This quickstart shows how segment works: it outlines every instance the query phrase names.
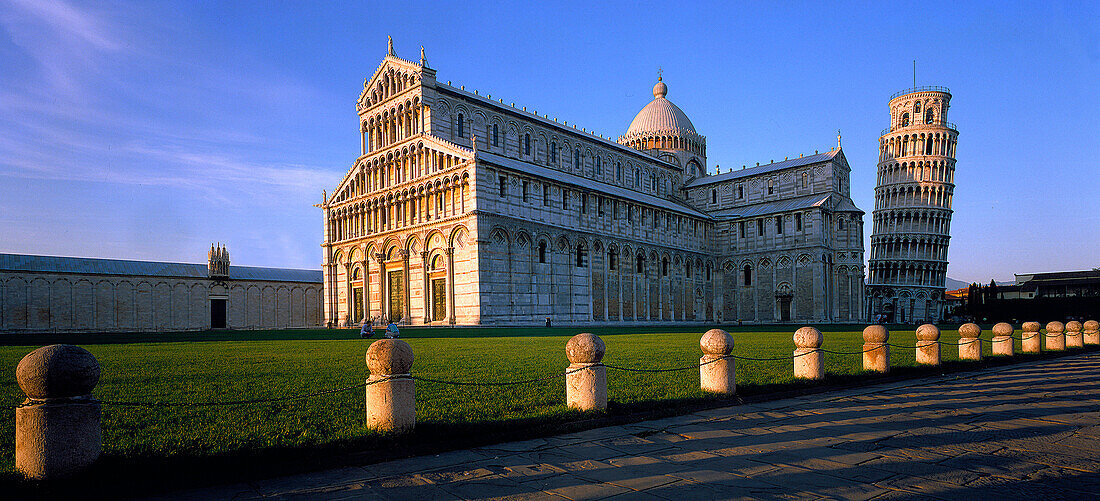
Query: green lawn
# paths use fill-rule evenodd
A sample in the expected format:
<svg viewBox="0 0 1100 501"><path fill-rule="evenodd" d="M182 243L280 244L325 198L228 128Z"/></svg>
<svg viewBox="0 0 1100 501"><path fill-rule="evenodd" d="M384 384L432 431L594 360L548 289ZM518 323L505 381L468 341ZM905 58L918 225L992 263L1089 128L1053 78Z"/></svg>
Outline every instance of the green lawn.
<svg viewBox="0 0 1100 501"><path fill-rule="evenodd" d="M147 469L146 478L158 478L168 470L178 479L272 473L275 468L303 469L358 450L381 456L437 449L440 443L458 445L575 429L575 422L598 416L569 411L564 405L563 379L500 388L464 387L417 382L417 431L410 437L382 437L364 429L364 390L360 389L303 400L222 407L103 407L104 457L98 468L108 471ZM102 364L102 377L94 396L105 401L199 402L277 397L314 392L362 383L368 374L363 356L371 340L360 340L356 330L230 332L143 335L38 336L8 339L28 345L0 346L0 406L21 403L23 396L14 380L14 368L20 358L39 345L74 341L92 352ZM463 381L509 381L561 373L568 364L564 351L565 341L579 329L560 328L486 329L406 329L403 336L415 350L414 374L432 378ZM645 374L608 370L610 416L640 412L669 413L713 400L698 389L698 368L679 372ZM667 368L698 364L701 329L592 328L606 341L606 364L643 368ZM790 359L770 362L738 361L737 374L740 395L768 393L812 385L792 380ZM733 354L756 357L791 356L793 329L729 327L737 343ZM5 410L0 422L0 478L14 480L14 410ZM827 383L851 381L862 372L861 355L826 355ZM825 332L824 349L859 352L863 340L855 325ZM928 368L915 369L913 348L892 350L891 365L901 373L934 373ZM914 331L892 331L891 343L913 347ZM957 348L943 346L944 361L957 360ZM943 331L941 341L957 341L956 331ZM297 466L280 465L291 459L299 461Z"/></svg>

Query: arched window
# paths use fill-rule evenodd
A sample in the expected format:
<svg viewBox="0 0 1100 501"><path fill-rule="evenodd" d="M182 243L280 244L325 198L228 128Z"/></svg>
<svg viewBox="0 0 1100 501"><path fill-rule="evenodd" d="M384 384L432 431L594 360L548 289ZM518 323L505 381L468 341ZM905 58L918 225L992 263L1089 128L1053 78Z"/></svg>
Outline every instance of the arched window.
<svg viewBox="0 0 1100 501"><path fill-rule="evenodd" d="M494 123L492 126L492 138L493 146L496 147L500 145L498 139L499 137L499 133L498 124Z"/></svg>
<svg viewBox="0 0 1100 501"><path fill-rule="evenodd" d="M587 252L583 245L578 245L576 249L576 267L587 267Z"/></svg>
<svg viewBox="0 0 1100 501"><path fill-rule="evenodd" d="M433 257L430 266L430 271L439 271L443 269L443 258L440 254Z"/></svg>
<svg viewBox="0 0 1100 501"><path fill-rule="evenodd" d="M540 241L539 246L539 251L538 257L539 263L546 263L547 255L546 257L547 251L547 243L544 241Z"/></svg>
<svg viewBox="0 0 1100 501"><path fill-rule="evenodd" d="M608 266L610 271L617 271L617 253L613 250L608 250Z"/></svg>
<svg viewBox="0 0 1100 501"><path fill-rule="evenodd" d="M617 181L621 183L623 180L623 174L622 169L621 162L616 162L616 177Z"/></svg>
<svg viewBox="0 0 1100 501"><path fill-rule="evenodd" d="M752 271L750 265L746 264L743 269L743 286L752 286Z"/></svg>
<svg viewBox="0 0 1100 501"><path fill-rule="evenodd" d="M909 126L910 122L910 116L908 112L907 112L903 114L902 118L901 127L905 127Z"/></svg>
<svg viewBox="0 0 1100 501"><path fill-rule="evenodd" d="M636 169L634 169L634 184L635 188L639 188L641 187L640 182L640 170Z"/></svg>
<svg viewBox="0 0 1100 501"><path fill-rule="evenodd" d="M705 280L710 281L712 277L711 272L712 274L710 263L707 263L706 268L706 273Z"/></svg>
<svg viewBox="0 0 1100 501"><path fill-rule="evenodd" d="M597 176L602 174L602 166L601 159L602 158L597 155L594 159L595 173Z"/></svg>
<svg viewBox="0 0 1100 501"><path fill-rule="evenodd" d="M461 138L465 137L464 126L464 116L461 112L457 116L457 132L456 137Z"/></svg>
<svg viewBox="0 0 1100 501"><path fill-rule="evenodd" d="M550 149L549 153L550 163L555 165L557 162L557 146L556 141L551 141L549 149Z"/></svg>
<svg viewBox="0 0 1100 501"><path fill-rule="evenodd" d="M636 273L644 273L645 259L644 255L639 254L636 259Z"/></svg>
<svg viewBox="0 0 1100 501"><path fill-rule="evenodd" d="M918 114L921 113L921 102L919 101L918 100L915 104L914 110L914 114Z"/></svg>
<svg viewBox="0 0 1100 501"><path fill-rule="evenodd" d="M930 108L925 111L925 123L928 124L932 124L934 121L934 115L933 110Z"/></svg>
<svg viewBox="0 0 1100 501"><path fill-rule="evenodd" d="M573 164L574 168L580 168L581 166L581 153L579 148L574 150L574 155Z"/></svg>
<svg viewBox="0 0 1100 501"><path fill-rule="evenodd" d="M662 276L668 276L668 261L667 256L666 258L662 258Z"/></svg>
<svg viewBox="0 0 1100 501"><path fill-rule="evenodd" d="M531 151L530 144L530 134L525 134L524 137L524 154L526 155L530 155L530 149Z"/></svg>
<svg viewBox="0 0 1100 501"><path fill-rule="evenodd" d="M712 189L711 196L711 203L714 204L717 202L717 195L716 190Z"/></svg>

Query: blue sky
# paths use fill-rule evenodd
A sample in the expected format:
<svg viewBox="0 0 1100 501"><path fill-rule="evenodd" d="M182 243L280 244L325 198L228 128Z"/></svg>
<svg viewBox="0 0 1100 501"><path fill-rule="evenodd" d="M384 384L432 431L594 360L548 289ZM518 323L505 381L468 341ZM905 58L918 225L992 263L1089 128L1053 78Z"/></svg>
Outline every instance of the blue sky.
<svg viewBox="0 0 1100 501"><path fill-rule="evenodd" d="M954 95L949 119L960 129L949 276L967 281L1011 278L1013 273L1100 267L1100 2L927 2L557 3L544 5L465 2L266 2L225 4L206 2L55 2L0 0L0 252L202 262L210 242L226 242L237 265L319 268L322 189L332 189L359 153L355 102L364 81L380 63L390 34L399 55L416 60L421 44L439 77L609 136L618 136L650 98L657 67L663 67L669 95L708 139L709 167L726 169L832 148L838 128L851 166L853 199L863 210L869 238L879 132L887 125L888 96L913 84L912 60L917 59L917 85L947 85Z"/></svg>

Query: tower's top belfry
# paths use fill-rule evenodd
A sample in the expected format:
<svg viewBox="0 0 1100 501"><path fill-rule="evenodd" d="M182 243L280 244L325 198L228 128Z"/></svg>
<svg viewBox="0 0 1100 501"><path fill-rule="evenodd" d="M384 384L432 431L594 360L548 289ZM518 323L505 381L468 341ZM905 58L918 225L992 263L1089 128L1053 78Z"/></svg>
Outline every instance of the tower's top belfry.
<svg viewBox="0 0 1100 501"><path fill-rule="evenodd" d="M952 95L948 88L940 86L926 86L912 88L900 91L891 96L889 103L890 111L890 127L883 131L883 135L905 128L922 128L922 126L946 126L957 134L957 129L955 125L947 121L948 111Z"/></svg>

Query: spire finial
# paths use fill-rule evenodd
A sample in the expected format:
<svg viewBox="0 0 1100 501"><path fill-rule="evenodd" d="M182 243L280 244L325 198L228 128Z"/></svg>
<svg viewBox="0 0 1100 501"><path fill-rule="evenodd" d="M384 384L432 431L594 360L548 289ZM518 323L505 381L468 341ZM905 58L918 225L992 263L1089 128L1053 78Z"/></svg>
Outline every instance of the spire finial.
<svg viewBox="0 0 1100 501"><path fill-rule="evenodd" d="M391 36L387 36L388 40L388 55L392 56L396 56L393 45L392 38Z"/></svg>
<svg viewBox="0 0 1100 501"><path fill-rule="evenodd" d="M663 71L659 66L658 71L658 81L653 88L653 92L654 98L664 98L667 93L667 85L663 83Z"/></svg>
<svg viewBox="0 0 1100 501"><path fill-rule="evenodd" d="M426 67L426 65L425 50L423 46L421 46L420 53L420 66L422 67Z"/></svg>
<svg viewBox="0 0 1100 501"><path fill-rule="evenodd" d="M841 140L841 131L842 130L838 129L837 134L837 149L840 149L842 145Z"/></svg>

